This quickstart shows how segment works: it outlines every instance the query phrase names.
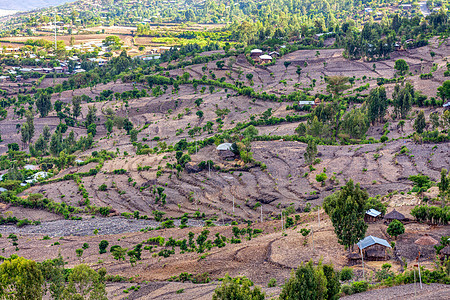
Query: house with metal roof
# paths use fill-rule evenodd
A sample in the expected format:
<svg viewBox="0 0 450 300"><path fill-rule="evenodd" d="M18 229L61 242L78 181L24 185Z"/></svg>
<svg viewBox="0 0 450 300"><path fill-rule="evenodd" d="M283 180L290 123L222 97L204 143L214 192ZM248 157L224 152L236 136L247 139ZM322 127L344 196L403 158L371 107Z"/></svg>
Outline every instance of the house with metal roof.
<svg viewBox="0 0 450 300"><path fill-rule="evenodd" d="M236 155L235 154L232 150L232 143L221 143L216 149L218 152L219 157L226 160L232 160L234 159Z"/></svg>
<svg viewBox="0 0 450 300"><path fill-rule="evenodd" d="M375 222L381 219L381 212L378 211L374 209L370 209L366 211L364 218L365 222Z"/></svg>
<svg viewBox="0 0 450 300"><path fill-rule="evenodd" d="M387 260L389 257L386 251L388 248L392 248L389 243L389 242L383 239L376 237L370 235L359 241L357 245L361 252L365 260Z"/></svg>
<svg viewBox="0 0 450 300"><path fill-rule="evenodd" d="M253 57L258 57L262 55L263 51L259 49L254 49L250 51L250 56Z"/></svg>

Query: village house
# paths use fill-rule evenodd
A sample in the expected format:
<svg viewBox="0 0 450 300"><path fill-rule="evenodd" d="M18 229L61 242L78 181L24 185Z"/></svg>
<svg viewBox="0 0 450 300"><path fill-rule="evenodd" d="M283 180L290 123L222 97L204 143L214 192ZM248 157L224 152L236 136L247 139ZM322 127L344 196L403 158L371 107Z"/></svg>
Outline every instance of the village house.
<svg viewBox="0 0 450 300"><path fill-rule="evenodd" d="M252 51L251 49L250 56L252 58L258 58L262 55L263 51L259 49L253 49Z"/></svg>
<svg viewBox="0 0 450 300"><path fill-rule="evenodd" d="M367 222L376 222L380 220L381 218L381 212L378 211L374 209L370 209L368 210L367 210L364 217L364 221Z"/></svg>
<svg viewBox="0 0 450 300"><path fill-rule="evenodd" d="M272 62L272 56L268 55L263 55L259 56L259 61L262 63L268 63Z"/></svg>
<svg viewBox="0 0 450 300"><path fill-rule="evenodd" d="M269 53L270 56L275 57L280 57L280 53L276 51L273 51Z"/></svg>
<svg viewBox="0 0 450 300"><path fill-rule="evenodd" d="M390 223L394 220L398 220L398 221L402 222L407 220L405 216L402 214L398 212L394 209L394 210L384 216L384 218L386 221L386 223Z"/></svg>
<svg viewBox="0 0 450 300"><path fill-rule="evenodd" d="M232 160L234 159L236 155L235 154L232 150L232 143L221 143L216 149L218 152L219 157L225 160Z"/></svg>
<svg viewBox="0 0 450 300"><path fill-rule="evenodd" d="M357 243L357 245L365 260L374 260L376 261L389 259L389 257L386 250L389 248L392 248L389 243L385 240L377 237L371 236L367 236L362 240Z"/></svg>

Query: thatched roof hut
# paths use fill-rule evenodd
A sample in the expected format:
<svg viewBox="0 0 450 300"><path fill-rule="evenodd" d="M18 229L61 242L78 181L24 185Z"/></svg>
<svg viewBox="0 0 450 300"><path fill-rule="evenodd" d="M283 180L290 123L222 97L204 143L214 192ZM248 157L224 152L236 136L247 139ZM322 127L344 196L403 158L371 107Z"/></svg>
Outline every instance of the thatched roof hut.
<svg viewBox="0 0 450 300"><path fill-rule="evenodd" d="M418 239L414 242L416 245L423 246L432 246L438 244L439 242L435 239L426 234L425 235Z"/></svg>
<svg viewBox="0 0 450 300"><path fill-rule="evenodd" d="M389 221L395 220L404 221L406 220L406 218L405 216L394 209L394 210L384 216L384 220L385 219Z"/></svg>

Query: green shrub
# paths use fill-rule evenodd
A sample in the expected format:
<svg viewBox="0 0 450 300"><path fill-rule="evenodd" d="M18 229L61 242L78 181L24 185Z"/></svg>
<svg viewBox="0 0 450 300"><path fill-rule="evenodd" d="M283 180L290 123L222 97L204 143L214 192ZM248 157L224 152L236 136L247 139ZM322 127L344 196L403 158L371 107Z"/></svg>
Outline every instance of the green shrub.
<svg viewBox="0 0 450 300"><path fill-rule="evenodd" d="M343 285L341 291L343 293L346 295L352 295L354 293L353 290L352 286L348 285Z"/></svg>
<svg viewBox="0 0 450 300"><path fill-rule="evenodd" d="M364 292L368 290L369 285L367 281L357 281L352 283L352 288L354 293L359 293Z"/></svg>
<svg viewBox="0 0 450 300"><path fill-rule="evenodd" d="M268 285L269 289L271 287L275 287L277 284L277 280L275 278L271 278L269 281Z"/></svg>
<svg viewBox="0 0 450 300"><path fill-rule="evenodd" d="M343 281L347 281L352 279L353 277L353 269L349 267L345 267L341 270L340 275L340 280Z"/></svg>
<svg viewBox="0 0 450 300"><path fill-rule="evenodd" d="M108 247L109 243L108 241L104 240L102 240L99 244L99 253L101 254L106 253L106 248Z"/></svg>

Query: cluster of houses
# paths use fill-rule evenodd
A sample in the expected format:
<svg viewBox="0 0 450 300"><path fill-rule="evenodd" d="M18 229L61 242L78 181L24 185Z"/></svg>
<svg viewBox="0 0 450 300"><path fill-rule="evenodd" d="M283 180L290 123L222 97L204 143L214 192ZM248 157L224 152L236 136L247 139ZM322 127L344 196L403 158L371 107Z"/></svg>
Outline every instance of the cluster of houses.
<svg viewBox="0 0 450 300"><path fill-rule="evenodd" d="M250 53L250 58L253 59L254 62L263 64L272 62L273 58L276 57L280 56L280 54L279 53L275 51L271 52L268 54L263 54L263 51L259 49L252 49Z"/></svg>
<svg viewBox="0 0 450 300"><path fill-rule="evenodd" d="M354 264L362 258L365 260L377 261L388 260L389 256L387 250L393 247L384 239L369 235L357 243L359 253L353 253L349 256L350 264ZM395 209L382 217L382 213L373 208L366 211L364 219L366 223L372 223L384 220L386 225L390 224L392 221L397 220L403 223L409 222L409 219ZM425 250L421 247L429 247L431 253L434 253L434 248L432 247L438 244L439 242L426 234L414 241L414 245L418 245L419 249ZM442 258L445 256L450 257L450 245L448 245L440 251L440 257Z"/></svg>

